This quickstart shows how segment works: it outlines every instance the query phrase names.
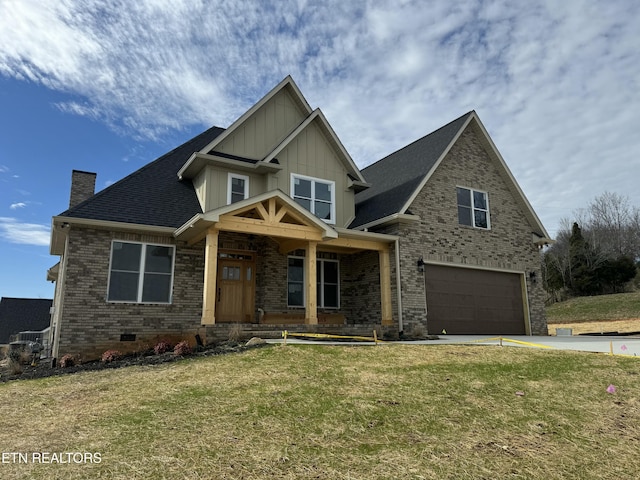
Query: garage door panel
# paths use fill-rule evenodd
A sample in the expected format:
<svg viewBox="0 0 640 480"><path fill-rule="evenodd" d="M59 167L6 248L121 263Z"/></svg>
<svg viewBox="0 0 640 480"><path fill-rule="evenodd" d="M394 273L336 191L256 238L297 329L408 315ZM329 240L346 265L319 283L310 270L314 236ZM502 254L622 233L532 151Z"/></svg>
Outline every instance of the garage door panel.
<svg viewBox="0 0 640 480"><path fill-rule="evenodd" d="M429 331L437 333L443 329L452 334L524 334L525 330L523 300L521 285L521 276L517 274L464 268L429 265L426 268L426 281Z"/></svg>

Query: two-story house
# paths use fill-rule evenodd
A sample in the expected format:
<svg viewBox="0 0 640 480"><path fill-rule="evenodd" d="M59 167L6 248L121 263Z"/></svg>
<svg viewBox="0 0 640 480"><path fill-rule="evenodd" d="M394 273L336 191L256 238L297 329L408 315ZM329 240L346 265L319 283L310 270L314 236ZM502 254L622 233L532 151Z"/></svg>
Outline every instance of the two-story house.
<svg viewBox="0 0 640 480"><path fill-rule="evenodd" d="M153 345L159 339L201 338L205 341L228 338L231 328L248 334L279 335L282 329L368 335L374 328L387 335L447 328L450 333L512 333L546 333L537 250L549 237L475 114L470 113L361 172L319 109L313 110L289 76L226 129L213 127L95 195L95 174L73 171L70 209L53 218L51 252L61 260L48 274L56 283L52 323L53 357L74 352L92 358L112 347L124 351ZM446 309L454 295L455 308L466 309L466 317ZM486 308L498 298L502 299L490 314Z"/></svg>

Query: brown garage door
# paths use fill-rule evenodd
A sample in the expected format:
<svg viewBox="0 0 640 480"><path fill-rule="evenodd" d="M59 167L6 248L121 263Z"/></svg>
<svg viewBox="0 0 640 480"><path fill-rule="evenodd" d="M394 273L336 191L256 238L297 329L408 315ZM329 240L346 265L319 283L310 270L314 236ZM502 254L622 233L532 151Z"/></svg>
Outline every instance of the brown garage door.
<svg viewBox="0 0 640 480"><path fill-rule="evenodd" d="M525 334L525 326L521 278L518 274L463 268L426 265L427 316L429 333L438 334L444 329L450 334L512 334Z"/></svg>

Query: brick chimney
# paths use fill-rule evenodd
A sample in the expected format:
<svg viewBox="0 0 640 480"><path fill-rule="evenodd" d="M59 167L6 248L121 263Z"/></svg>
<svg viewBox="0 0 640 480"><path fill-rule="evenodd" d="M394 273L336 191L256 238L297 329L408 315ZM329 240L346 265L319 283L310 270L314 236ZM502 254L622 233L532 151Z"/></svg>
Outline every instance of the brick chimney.
<svg viewBox="0 0 640 480"><path fill-rule="evenodd" d="M72 175L70 198L69 208L72 208L94 195L95 189L96 173L86 172L85 171L73 170Z"/></svg>

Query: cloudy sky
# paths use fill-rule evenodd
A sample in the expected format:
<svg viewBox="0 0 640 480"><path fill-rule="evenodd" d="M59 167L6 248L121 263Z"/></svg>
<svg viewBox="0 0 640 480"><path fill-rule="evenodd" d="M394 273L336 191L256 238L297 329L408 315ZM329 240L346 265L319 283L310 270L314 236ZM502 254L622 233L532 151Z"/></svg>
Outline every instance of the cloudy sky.
<svg viewBox="0 0 640 480"><path fill-rule="evenodd" d="M0 0L0 285L0 296L51 297L54 291L44 272L58 260L48 254L50 220L68 206L71 169L97 172L99 190L212 125L225 127L290 73L313 108L320 107L360 168L428 133L474 108L552 237L561 221L607 190L629 198L631 205L640 206L640 2L630 0L512 1L347 1L135 0Z"/></svg>

